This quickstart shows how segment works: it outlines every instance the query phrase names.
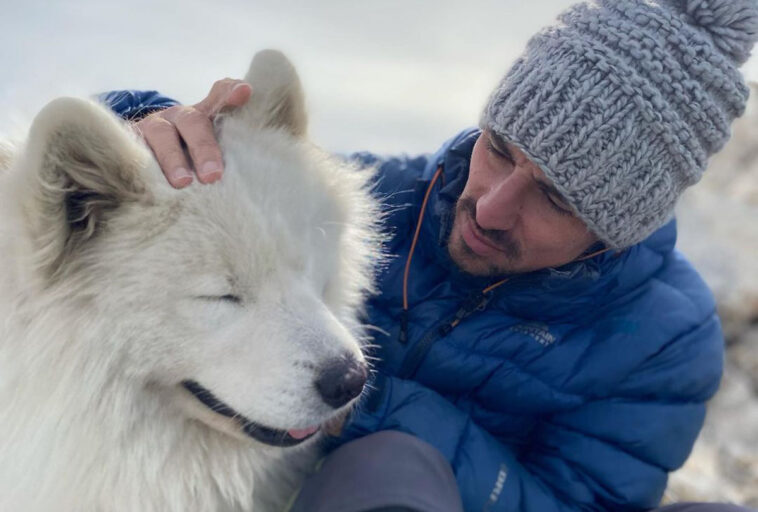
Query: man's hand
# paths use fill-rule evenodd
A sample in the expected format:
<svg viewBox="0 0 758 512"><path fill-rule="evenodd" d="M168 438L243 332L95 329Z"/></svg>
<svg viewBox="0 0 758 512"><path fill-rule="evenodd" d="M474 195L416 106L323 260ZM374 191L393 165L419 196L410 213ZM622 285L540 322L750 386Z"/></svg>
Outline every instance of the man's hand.
<svg viewBox="0 0 758 512"><path fill-rule="evenodd" d="M198 179L201 183L212 183L220 179L223 172L223 159L213 131L212 122L213 118L224 109L242 106L248 101L252 92L250 85L240 80L227 78L215 82L206 98L192 106L176 106L151 114L138 122L133 126L151 148L164 174L171 185L179 189L190 184L193 179L192 169L196 172ZM188 162L182 143L185 144L192 161L192 166Z"/></svg>

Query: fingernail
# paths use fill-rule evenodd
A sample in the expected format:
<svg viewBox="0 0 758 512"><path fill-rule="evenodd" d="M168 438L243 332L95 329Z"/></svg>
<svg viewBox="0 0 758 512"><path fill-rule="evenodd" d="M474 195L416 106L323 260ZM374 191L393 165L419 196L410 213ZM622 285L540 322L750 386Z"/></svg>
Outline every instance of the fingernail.
<svg viewBox="0 0 758 512"><path fill-rule="evenodd" d="M234 93L234 91L238 90L239 89L251 89L252 87L251 85L246 82L242 82L241 84L238 84L233 87L231 92Z"/></svg>
<svg viewBox="0 0 758 512"><path fill-rule="evenodd" d="M203 164L200 173L206 183L210 183L215 181L220 178L221 174L221 167L218 163L213 161L210 161Z"/></svg>
<svg viewBox="0 0 758 512"><path fill-rule="evenodd" d="M184 186L189 184L192 180L192 175L185 167L180 167L175 169L171 174L171 182L175 185L180 186Z"/></svg>

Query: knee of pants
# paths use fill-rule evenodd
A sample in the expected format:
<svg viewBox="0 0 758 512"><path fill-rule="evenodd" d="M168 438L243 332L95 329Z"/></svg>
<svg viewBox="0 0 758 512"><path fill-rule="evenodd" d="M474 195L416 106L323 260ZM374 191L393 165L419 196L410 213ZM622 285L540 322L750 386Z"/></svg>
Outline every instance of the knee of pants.
<svg viewBox="0 0 758 512"><path fill-rule="evenodd" d="M448 462L436 448L413 436L397 431L382 431L343 445L327 457L318 472L306 481L296 502L293 512L303 511L356 512L389 507L405 507L412 510L442 512L463 512L460 497L453 472Z"/></svg>
<svg viewBox="0 0 758 512"><path fill-rule="evenodd" d="M669 505L650 512L756 512L755 510L732 504L720 503L679 503L677 504Z"/></svg>

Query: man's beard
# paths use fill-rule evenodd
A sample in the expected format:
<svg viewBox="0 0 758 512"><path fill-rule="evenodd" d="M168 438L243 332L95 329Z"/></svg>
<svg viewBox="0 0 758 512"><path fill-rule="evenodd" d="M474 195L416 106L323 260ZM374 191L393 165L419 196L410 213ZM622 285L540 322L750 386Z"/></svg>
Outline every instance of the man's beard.
<svg viewBox="0 0 758 512"><path fill-rule="evenodd" d="M450 248L450 240L448 240L448 249L456 265L464 272L479 276L497 276L514 272L515 264L519 262L522 254L520 246L509 231L497 230L487 230L480 227L476 222L476 202L470 198L459 198L455 208L455 217L454 222L462 222L463 218L467 216L479 232L481 236L501 250L505 261L498 264L492 263L474 252L465 242L460 234L460 247L463 253L464 261L457 261ZM473 262L478 263L475 267L466 263Z"/></svg>

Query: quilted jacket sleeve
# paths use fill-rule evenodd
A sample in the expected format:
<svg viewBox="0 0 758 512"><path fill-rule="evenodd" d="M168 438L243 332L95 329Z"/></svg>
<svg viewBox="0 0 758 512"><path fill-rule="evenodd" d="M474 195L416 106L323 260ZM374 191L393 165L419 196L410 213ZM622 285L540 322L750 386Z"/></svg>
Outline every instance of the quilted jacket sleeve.
<svg viewBox="0 0 758 512"><path fill-rule="evenodd" d="M155 111L180 104L176 101L163 95L156 91L139 91L119 90L99 94L95 98L102 103L110 108L118 115L127 120L138 120Z"/></svg>
<svg viewBox="0 0 758 512"><path fill-rule="evenodd" d="M645 510L657 506L667 483L667 474L684 463L702 425L705 414L704 400L670 400L653 397L615 397L589 401L577 408L543 419L533 433L531 444L518 452L504 444L474 423L468 414L440 395L416 382L383 376L377 387L383 391L377 396L371 396L346 427L342 441L382 430L399 430L415 435L439 449L453 466L466 512L544 512ZM689 344L699 337L721 336L719 324L715 316L699 328L679 338L674 345ZM709 396L715 389L716 381L707 384ZM667 365L665 353L659 364Z"/></svg>

